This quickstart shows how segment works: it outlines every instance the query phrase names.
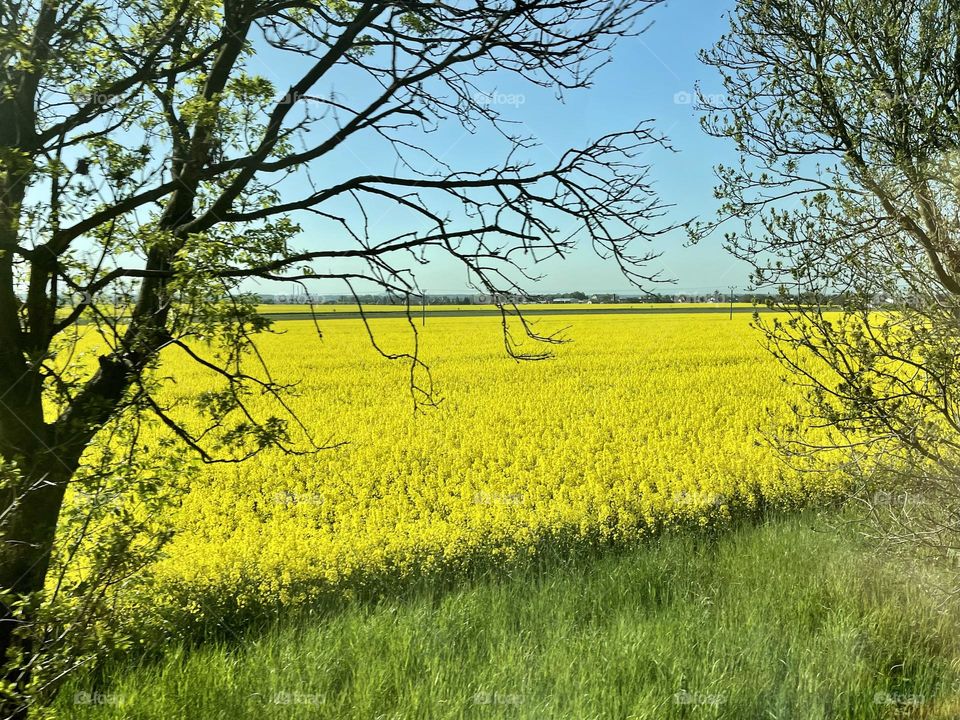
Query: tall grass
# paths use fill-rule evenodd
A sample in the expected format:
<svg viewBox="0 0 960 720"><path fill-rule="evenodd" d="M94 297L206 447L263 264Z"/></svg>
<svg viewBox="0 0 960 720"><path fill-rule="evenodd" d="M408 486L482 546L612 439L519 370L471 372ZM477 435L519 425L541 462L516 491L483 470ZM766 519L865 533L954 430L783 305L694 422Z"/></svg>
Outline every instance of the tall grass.
<svg viewBox="0 0 960 720"><path fill-rule="evenodd" d="M665 536L636 549L589 558L542 561L506 573L492 571L450 589L427 582L380 602L357 602L318 617L306 612L231 642L169 648L160 661L109 668L104 682L85 677L66 688L55 707L66 717L169 719L309 718L406 719L478 718L570 719L619 718L960 718L957 657L958 619L893 566L876 560L846 532L834 532L812 513L740 527L722 535L688 534Z"/></svg>

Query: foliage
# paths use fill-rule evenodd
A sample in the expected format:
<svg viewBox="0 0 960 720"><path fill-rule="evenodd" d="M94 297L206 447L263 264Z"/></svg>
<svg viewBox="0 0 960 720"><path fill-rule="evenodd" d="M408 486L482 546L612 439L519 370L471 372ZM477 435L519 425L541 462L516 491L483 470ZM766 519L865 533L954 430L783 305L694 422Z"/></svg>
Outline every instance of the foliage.
<svg viewBox="0 0 960 720"><path fill-rule="evenodd" d="M27 683L9 682L4 691L32 706L53 698L65 678L76 669L97 664L104 656L122 654L130 650L137 637L129 619L118 612L117 598L144 581L143 572L158 561L174 530L171 513L185 488L193 462L177 449L170 438L145 438L137 414L128 412L112 422L89 449L84 465L79 469L60 517L60 531L51 557L47 591L22 600L15 614L21 632L33 642L33 652L20 660Z"/></svg>
<svg viewBox="0 0 960 720"><path fill-rule="evenodd" d="M861 482L857 495L877 520L872 532L891 547L929 550L953 562L960 531L960 424L958 420L960 283L960 190L957 180L960 122L956 110L960 95L956 58L960 52L960 8L949 0L909 0L895 6L881 0L743 0L731 17L731 30L703 59L721 72L726 94L705 98L703 125L709 134L727 139L739 152L739 162L718 168L717 196L724 201L718 220L696 230L699 238L735 217L737 225L726 234L728 248L753 266L755 283L781 293L772 303L791 317L764 324L770 349L808 391L804 423L830 428L829 433L784 444L786 452L815 468L842 447L846 469ZM834 298L841 312L823 307L825 298Z"/></svg>

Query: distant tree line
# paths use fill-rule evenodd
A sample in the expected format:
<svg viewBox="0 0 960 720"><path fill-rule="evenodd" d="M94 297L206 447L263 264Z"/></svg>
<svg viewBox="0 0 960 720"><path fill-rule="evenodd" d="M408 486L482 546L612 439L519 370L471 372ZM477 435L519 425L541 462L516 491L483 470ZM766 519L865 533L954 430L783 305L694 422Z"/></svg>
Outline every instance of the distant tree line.
<svg viewBox="0 0 960 720"><path fill-rule="evenodd" d="M518 295L502 295L441 293L409 294L409 301L412 306L427 305L448 305L495 304L498 299L504 304L527 304L560 302L564 301L571 302L605 304L629 304L646 303L650 304L701 303L713 302L720 303L751 303L763 305L780 299L776 294L741 291L732 294L728 291L716 290L704 293L667 292L646 294L597 293L591 294L579 291ZM332 296L309 296L304 294L278 295L257 295L262 304L316 304L355 305L359 302L365 305L405 305L408 296L382 293ZM843 293L833 294L800 294L804 304L849 306L853 304L875 307L890 303L890 299L882 297L865 298Z"/></svg>
<svg viewBox="0 0 960 720"><path fill-rule="evenodd" d="M430 305L493 305L499 299L502 304L528 304L562 302L605 304L624 304L729 303L767 305L783 302L785 292L802 305L856 309L894 309L898 307L914 307L917 301L906 295L879 293L868 294L849 291L834 293L820 291L812 292L790 293L785 289L778 293L763 293L743 291L733 293L716 290L706 293L659 293L643 294L597 293L589 295L581 291L564 292L533 295L503 294L494 295L478 294L411 294L407 296L388 293L327 296L310 295L302 293L284 294L252 294L251 301L261 304L322 305L390 305L403 306L409 301L411 306ZM131 301L130 295L103 296L98 300L105 304L125 305ZM60 298L60 306L67 308L86 301L80 294L75 297L66 295Z"/></svg>

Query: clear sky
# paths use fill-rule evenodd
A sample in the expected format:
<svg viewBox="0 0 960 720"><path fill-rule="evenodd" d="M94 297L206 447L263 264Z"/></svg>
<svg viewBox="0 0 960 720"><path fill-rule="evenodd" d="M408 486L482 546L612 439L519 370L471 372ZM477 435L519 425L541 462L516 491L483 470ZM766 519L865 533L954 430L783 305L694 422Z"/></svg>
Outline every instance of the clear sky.
<svg viewBox="0 0 960 720"><path fill-rule="evenodd" d="M613 61L599 72L594 87L569 97L565 106L531 107L530 119L525 119L546 146L561 149L607 132L630 127L639 119L653 118L659 131L668 136L677 153L651 152L652 176L663 200L675 204L671 217L679 221L695 216L711 216L716 208L713 167L719 162L729 163L736 156L730 143L707 136L702 130L692 100L697 82L705 94L721 93L722 86L714 70L700 63L697 52L714 44L729 26L725 14L736 4L731 0L673 0L649 12L654 25L643 35L621 41L614 51ZM664 255L656 262L668 276L677 279L676 288L695 291L747 285L748 267L723 251L719 236L687 248L685 233L678 231L656 243ZM551 266L546 288L598 290L628 287L615 269L586 250L572 262Z"/></svg>
<svg viewBox="0 0 960 720"><path fill-rule="evenodd" d="M489 91L514 100L500 105L504 118L523 123L525 130L539 140L541 147L529 155L545 165L571 147L579 147L605 133L633 128L639 120L654 119L658 131L668 136L677 153L654 150L644 159L654 164L651 175L662 199L675 205L668 219L711 216L715 208L713 165L733 160L733 148L725 141L707 137L699 127L698 114L692 101L697 82L706 95L723 91L714 70L699 63L698 51L713 45L729 27L725 15L734 5L733 0L672 0L647 13L652 26L641 36L621 40L615 48L612 61L598 72L592 88L569 93L562 104L551 90L531 86L512 76L491 80ZM679 230L655 245L663 254L654 266L678 282L666 292L706 292L715 288L747 286L747 268L722 250L719 236L687 248L685 234ZM628 290L630 286L613 265L596 257L589 248L582 248L564 262L544 263L538 270L547 277L534 289L542 292L582 290L588 292ZM431 149L458 170L486 167L496 158L489 136L472 134L456 123L431 136ZM417 270L420 288L435 293L464 291L464 274L449 262L440 261ZM375 168L382 149L353 144L345 161ZM309 246L323 233L306 218L303 244ZM377 218L386 225L403 222L398 218ZM263 292L285 292L282 288L261 287ZM350 79L342 79L340 88L346 90Z"/></svg>

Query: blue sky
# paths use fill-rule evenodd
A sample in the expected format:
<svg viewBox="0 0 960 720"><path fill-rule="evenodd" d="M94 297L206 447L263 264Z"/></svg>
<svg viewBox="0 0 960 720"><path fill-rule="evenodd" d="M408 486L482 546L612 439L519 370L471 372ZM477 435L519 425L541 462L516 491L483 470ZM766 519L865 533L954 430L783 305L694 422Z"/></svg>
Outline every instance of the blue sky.
<svg viewBox="0 0 960 720"><path fill-rule="evenodd" d="M611 62L598 71L592 87L568 93L561 103L552 88L540 88L506 72L483 77L477 88L500 99L496 109L520 131L533 137L540 145L524 155L541 167L550 167L567 149L580 147L607 133L631 129L644 120L652 120L657 131L668 137L676 152L653 148L642 160L652 165L651 176L661 200L674 205L663 222L712 217L716 208L713 166L736 160L731 144L703 134L693 100L698 84L705 94L721 93L722 86L715 72L698 60L699 50L713 46L729 26L725 15L735 7L735 0L671 0L645 14L652 25L643 35L620 40L614 48ZM689 248L685 233L680 229L658 240L651 248L663 253L649 268L677 281L672 285L649 285L649 290L681 294L704 294L714 289L748 286L748 267L723 251L719 234ZM612 262L599 259L589 247L581 247L563 261L551 260L537 265L534 270L543 280L526 288L541 292L636 292ZM454 170L480 170L503 160L509 147L487 127L473 134L453 117L434 134L409 137L446 161ZM357 174L374 173L398 174L393 153L381 140L356 137L336 150L310 173L325 184ZM429 293L461 293L469 290L464 270L450 259L430 255L431 263L415 267L419 287ZM260 51L251 59L250 70L271 80L280 92L301 75L295 58L278 58L260 43ZM305 213L297 218L304 230L295 243L301 250L350 245L341 230ZM312 93L341 98L353 106L368 95L370 79L345 72L325 78ZM371 218L371 238L380 240L418 227L394 207L380 207L365 200L364 210ZM302 177L283 182L284 200L303 196L310 192ZM297 291L286 284L264 283L248 288L259 292L288 293ZM355 218L360 216L352 200L325 208ZM340 285L315 287L318 293L343 293L346 289ZM327 119L320 133L336 131L334 119ZM343 266L317 269L345 270Z"/></svg>
<svg viewBox="0 0 960 720"><path fill-rule="evenodd" d="M561 103L552 88L539 88L508 72L485 76L476 82L479 90L509 101L496 106L503 119L517 123L518 131L533 137L540 145L523 156L543 168L551 167L568 148L579 148L608 133L633 129L639 122L652 119L658 132L668 137L676 152L653 148L643 160L652 164L651 177L663 201L674 205L663 222L712 217L718 203L713 197L715 164L735 162L734 148L727 142L704 135L693 100L697 85L707 95L723 91L715 71L699 63L698 52L715 44L729 26L725 15L735 7L735 0L670 0L644 16L653 24L644 34L618 41L610 62L598 71L592 87L568 93ZM723 251L719 234L689 248L685 233L680 230L658 240L652 248L663 253L649 268L677 281L672 285L649 285L648 290L678 294L704 294L731 286L747 288L749 268ZM589 247L581 247L563 261L551 260L533 268L544 279L525 288L535 292L612 292L637 294L613 263L598 258ZM453 117L435 133L407 138L422 143L456 170L479 170L502 163L509 148L489 127L472 134ZM359 174L399 174L390 146L369 136L355 137L324 158L310 173L324 185ZM449 258L431 256L429 265L415 265L418 288L432 294L468 293L468 280L462 267ZM260 42L251 60L249 71L267 77L281 93L301 76L296 57L272 55ZM311 92L326 97L333 95L356 107L369 100L370 79L347 70L324 78ZM296 241L297 249L344 248L353 242L338 228L305 213L296 218L304 230ZM364 212L369 215L372 240L381 240L419 227L394 206L378 207L375 201L364 200ZM303 197L311 192L301 176L283 182L284 201ZM263 282L244 286L251 291L281 294L298 292L292 285ZM357 218L359 212L351 199L327 209ZM323 284L311 290L317 294L346 293L344 285ZM331 117L321 122L320 135L337 131L336 122ZM348 266L317 267L317 271L345 271Z"/></svg>
<svg viewBox="0 0 960 720"><path fill-rule="evenodd" d="M479 87L508 101L497 105L505 120L516 121L541 144L527 156L545 166L571 147L579 147L606 133L629 129L643 119L653 119L657 130L668 137L677 152L653 150L643 159L653 164L651 175L662 199L675 205L667 219L679 220L711 216L715 210L713 165L732 161L733 149L727 142L708 137L702 132L692 98L698 83L705 94L722 92L716 72L700 63L697 52L714 44L729 26L724 15L734 6L734 1L672 0L647 14L653 25L641 36L621 40L614 49L612 61L599 71L591 88L569 93L561 104L552 89L539 88L511 75L489 78ZM650 286L657 291L699 293L731 285L747 287L748 269L722 250L719 236L687 248L685 233L679 230L655 243L663 255L652 267L677 280L674 286ZM551 261L537 266L537 273L545 278L531 288L538 291L628 291L631 287L612 263L601 260L586 246L562 261ZM496 139L482 131L473 135L454 121L429 138L428 146L456 169L479 169L497 160ZM416 270L420 287L430 293L461 292L467 288L464 272L447 260L440 259ZM386 148L355 142L332 162L365 167L372 171L393 169L378 162L389 156ZM301 217L304 233L299 244L308 248L320 244L331 231ZM371 211L378 231L390 233L406 229L397 213ZM358 89L349 77L340 77L329 89L352 95ZM277 286L259 288L265 292L286 292ZM340 292L327 287L321 292Z"/></svg>
<svg viewBox="0 0 960 720"><path fill-rule="evenodd" d="M577 144L603 133L631 127L638 119L653 118L659 131L668 136L677 153L657 152L651 154L652 174L662 199L675 205L671 217L679 221L694 216L711 216L715 210L713 166L720 162L729 164L736 156L730 143L706 136L699 124L698 114L690 100L698 83L705 94L720 93L723 88L714 70L700 63L697 52L714 44L729 27L725 15L736 4L730 0L673 0L649 13L654 25L642 36L623 40L614 50L613 61L599 72L594 87L569 97L565 105L530 109L536 112L528 122L547 146L559 149ZM676 289L694 291L747 285L748 267L723 251L719 236L687 248L685 234L678 231L655 245L663 254L656 265L676 281ZM627 288L616 269L592 256L588 249L568 263L550 267L550 278L542 284L547 288L596 290Z"/></svg>
<svg viewBox="0 0 960 720"><path fill-rule="evenodd" d="M731 164L737 159L730 143L704 135L692 98L698 85L708 95L723 91L715 71L699 63L698 51L713 46L728 28L726 16L735 6L735 0L670 0L645 14L652 27L639 36L619 40L610 62L598 71L592 87L568 93L562 103L556 98L554 89L537 87L508 72L485 76L476 82L479 91L509 100L496 106L504 120L516 122L520 132L532 136L540 145L523 156L542 168L550 168L567 149L583 147L604 134L632 129L641 121L652 120L658 132L668 137L676 152L654 149L643 160L652 165L651 177L662 201L674 204L663 223L712 217L718 203L713 197L715 164ZM748 286L748 267L723 251L719 234L690 248L685 232L679 230L658 240L651 248L663 253L649 268L677 281L672 285L648 285L651 291L688 295ZM549 260L532 269L544 280L524 285L533 292L611 292L637 294L613 263L598 258L589 247L581 247L563 261ZM453 118L429 136L422 133L406 138L425 145L457 171L478 171L503 162L510 147L488 127L473 134ZM310 169L322 187L359 174L400 174L390 147L369 136L353 138ZM432 294L469 293L468 279L462 267L449 258L431 256L429 265L415 265L418 288ZM283 93L311 61L286 54L279 58L258 41L247 69L270 80ZM327 97L334 96L357 108L370 101L371 79L348 69L325 78L310 92ZM344 248L353 243L338 226L323 225L315 216L304 214L296 218L304 230L295 242L297 249ZM420 228L393 205L385 208L365 199L363 209L370 219L371 238L377 241ZM299 199L311 193L302 175L282 182L283 200ZM246 282L245 290L279 294L298 292L288 283ZM357 218L360 214L352 200L327 209ZM344 285L331 283L311 288L317 294L346 293ZM334 119L323 120L317 134L325 137L338 129ZM340 265L315 269L341 272L352 268ZM142 143L143 136L131 137L130 143ZM374 288L357 286L361 292Z"/></svg>
<svg viewBox="0 0 960 720"><path fill-rule="evenodd" d="M676 151L652 150L644 160L652 165L651 176L662 200L675 205L663 222L712 217L716 207L713 167L718 163L731 164L736 158L731 144L704 135L692 99L698 83L706 95L723 91L715 71L699 63L698 51L713 46L729 26L725 16L735 5L735 0L670 0L645 15L653 25L640 36L621 39L614 49L611 62L598 70L592 87L568 93L560 103L553 88L540 88L508 72L485 76L477 82L478 89L509 101L496 106L503 119L518 123L520 131L535 138L540 144L524 156L543 168L551 167L568 148L579 148L607 133L633 129L641 120L653 120L658 131L668 137ZM649 290L679 294L704 294L731 286L747 288L749 268L723 251L719 235L690 248L683 230L659 239L652 248L663 253L649 268L677 281L672 285L650 285ZM589 247L582 247L562 261L550 260L533 269L544 280L524 287L535 292L599 292L636 293L613 262L600 260ZM435 133L408 138L422 143L456 170L480 170L503 162L509 147L488 128L473 134L452 118ZM324 185L358 174L398 173L390 147L367 138L355 137L325 159L312 175ZM468 293L467 275L452 259L431 257L433 262L415 268L419 288L431 294ZM296 58L271 56L269 50L255 53L248 70L271 80L281 93L301 75ZM296 242L297 249L342 248L352 244L339 227L323 226L313 215L297 216L304 230ZM355 107L369 97L370 79L344 72L324 79L312 92L328 97L333 94ZM374 241L419 228L394 207L379 208L365 203ZM284 201L304 197L311 190L302 177L283 181ZM297 291L288 284L250 282L246 290L281 294ZM312 288L317 294L346 293L344 285L330 283ZM337 131L336 123L329 118L319 134ZM355 219L360 212L350 203L332 211L347 207ZM342 272L348 267L317 267Z"/></svg>

